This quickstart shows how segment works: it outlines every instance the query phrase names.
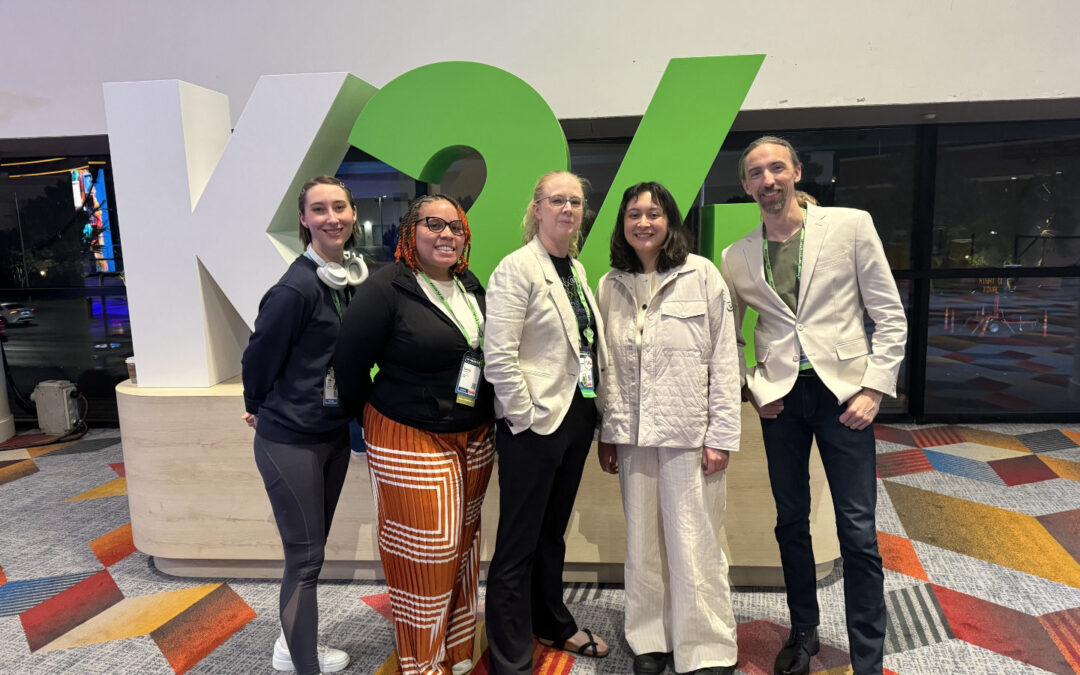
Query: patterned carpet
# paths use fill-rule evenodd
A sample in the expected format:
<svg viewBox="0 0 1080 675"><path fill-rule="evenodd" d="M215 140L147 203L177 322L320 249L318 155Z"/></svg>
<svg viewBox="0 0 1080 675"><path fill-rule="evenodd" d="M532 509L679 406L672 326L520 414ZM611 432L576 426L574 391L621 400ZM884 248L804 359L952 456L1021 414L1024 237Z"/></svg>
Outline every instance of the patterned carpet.
<svg viewBox="0 0 1080 675"><path fill-rule="evenodd" d="M885 564L889 621L885 663L887 671L901 675L956 673L1076 673L1080 665L1080 425L979 425L925 427L879 426L879 540ZM269 581L176 579L157 572L151 559L134 549L127 510L123 459L117 430L95 430L77 442L14 450L29 437L0 446L0 649L0 673L271 673L270 649L277 632L277 584ZM395 662L386 588L378 583L325 582L319 586L324 638L353 655L348 673L393 673ZM548 674L629 673L632 658L622 637L622 587L568 584L565 592L579 623L608 638L613 653L602 661L536 648L536 672ZM733 597L739 627L740 673L767 675L787 632L783 594L771 589L740 588ZM819 584L822 649L812 662L812 673L849 673L840 568ZM476 649L478 675L487 672L481 623Z"/></svg>
<svg viewBox="0 0 1080 675"><path fill-rule="evenodd" d="M962 292L956 287L971 281L935 281L935 293L931 295L927 352L926 385L927 409L945 409L953 411L1053 412L1080 412L1080 401L1069 395L1068 373L1072 371L1076 357L1079 284L1070 279L1059 288L1036 287L1030 279L1019 289L1001 294Z"/></svg>

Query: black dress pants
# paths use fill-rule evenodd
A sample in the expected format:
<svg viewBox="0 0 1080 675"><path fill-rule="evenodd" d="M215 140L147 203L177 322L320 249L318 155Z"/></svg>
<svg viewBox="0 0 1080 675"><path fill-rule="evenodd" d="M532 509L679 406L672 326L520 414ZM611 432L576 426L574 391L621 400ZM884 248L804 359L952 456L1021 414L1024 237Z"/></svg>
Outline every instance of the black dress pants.
<svg viewBox="0 0 1080 675"><path fill-rule="evenodd" d="M550 435L540 435L528 430L514 435L504 421L499 421L496 433L500 494L500 513L495 549L488 573L486 603L486 622L490 653L490 674L532 674L532 636L557 642L572 637L579 629L563 600L562 573L566 550L564 536L572 511L586 458L594 436L597 415L594 400L583 398L577 390L572 403L560 427Z"/></svg>

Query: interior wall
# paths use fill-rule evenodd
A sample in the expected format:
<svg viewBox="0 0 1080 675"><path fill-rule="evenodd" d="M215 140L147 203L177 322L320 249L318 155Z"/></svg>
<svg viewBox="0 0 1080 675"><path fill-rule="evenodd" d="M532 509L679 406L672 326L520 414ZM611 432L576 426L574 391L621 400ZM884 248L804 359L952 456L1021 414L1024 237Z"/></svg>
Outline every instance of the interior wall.
<svg viewBox="0 0 1080 675"><path fill-rule="evenodd" d="M106 133L102 83L178 78L228 95L234 124L261 74L349 71L377 87L419 65L446 60L476 60L509 71L534 86L560 119L641 116L669 58L763 52L768 56L743 108L747 111L1080 98L1080 43L1074 33L1080 22L1080 3L1057 0L951 0L796 2L745 3L675 0L666 4L638 2L493 2L486 0L383 2L372 0L325 0L304 8L294 0L191 1L183 3L107 0L74 6L65 0L0 3L0 64L0 139L96 135Z"/></svg>

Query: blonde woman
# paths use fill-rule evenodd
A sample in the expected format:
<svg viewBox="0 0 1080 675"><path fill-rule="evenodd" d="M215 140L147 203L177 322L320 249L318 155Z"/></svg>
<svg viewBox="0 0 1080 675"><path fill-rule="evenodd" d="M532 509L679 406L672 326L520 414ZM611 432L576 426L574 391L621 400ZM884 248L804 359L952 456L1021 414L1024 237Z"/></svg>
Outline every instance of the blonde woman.
<svg viewBox="0 0 1080 675"><path fill-rule="evenodd" d="M581 265L575 258L585 204L583 180L567 171L556 171L540 177L524 217L524 246L500 261L488 285L488 330L485 345L485 375L495 388L496 450L499 460L500 517L495 548L487 579L486 620L493 674L532 673L533 635L544 644L589 657L605 657L609 646L588 629L579 628L563 601L562 574L565 555L564 536L598 420L596 396L606 377L603 323Z"/></svg>

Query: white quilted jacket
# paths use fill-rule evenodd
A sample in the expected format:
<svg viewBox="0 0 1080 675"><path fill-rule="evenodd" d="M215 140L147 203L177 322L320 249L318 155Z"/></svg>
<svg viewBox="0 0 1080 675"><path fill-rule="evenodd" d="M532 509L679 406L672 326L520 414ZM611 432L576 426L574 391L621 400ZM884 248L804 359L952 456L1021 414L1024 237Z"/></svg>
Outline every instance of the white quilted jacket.
<svg viewBox="0 0 1080 675"><path fill-rule="evenodd" d="M596 299L605 325L605 333L613 371L601 393L603 399L602 441L648 447L706 447L732 451L739 449L741 408L740 377L732 303L725 283L715 265L703 257L691 254L683 265L664 273L652 298L648 300L641 341L640 367L634 334L638 327L634 274L613 269L600 280Z"/></svg>

